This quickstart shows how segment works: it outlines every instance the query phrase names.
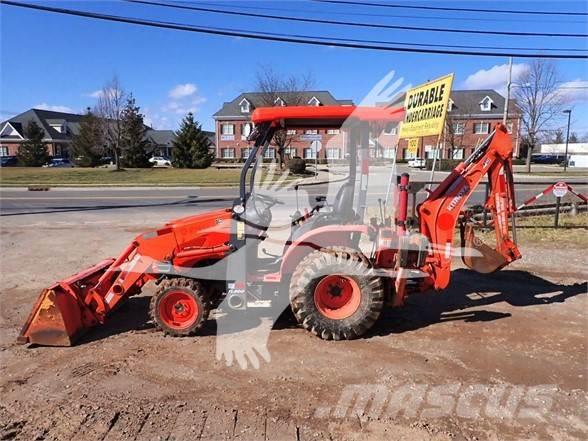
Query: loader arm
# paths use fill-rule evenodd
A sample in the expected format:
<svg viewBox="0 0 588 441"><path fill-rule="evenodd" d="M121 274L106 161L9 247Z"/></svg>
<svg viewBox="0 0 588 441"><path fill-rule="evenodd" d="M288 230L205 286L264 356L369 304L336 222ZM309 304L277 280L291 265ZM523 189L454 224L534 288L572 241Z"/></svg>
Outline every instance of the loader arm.
<svg viewBox="0 0 588 441"><path fill-rule="evenodd" d="M509 234L510 219L516 209L512 173L512 142L504 125L498 123L494 130L482 144L463 162L458 165L418 208L420 223L420 232L429 239L431 247L428 259L423 270L431 276L424 279L425 288L443 289L449 285L455 230L462 208L483 179L487 175L490 188L489 196L484 205L493 215L496 238L496 249L490 248L473 236L473 229L469 226L462 226L462 255L465 264L472 269L485 273L497 270L521 257L519 250Z"/></svg>

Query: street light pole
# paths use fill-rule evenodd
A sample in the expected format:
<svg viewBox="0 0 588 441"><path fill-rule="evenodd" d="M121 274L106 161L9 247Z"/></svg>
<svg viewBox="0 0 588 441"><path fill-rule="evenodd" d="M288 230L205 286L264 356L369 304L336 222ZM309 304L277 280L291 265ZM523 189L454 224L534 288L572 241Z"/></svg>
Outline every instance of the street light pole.
<svg viewBox="0 0 588 441"><path fill-rule="evenodd" d="M509 56L509 71L507 85L505 104L503 115L503 124L505 125L507 124L508 114L508 108L509 104L511 87L512 83L512 68L513 58Z"/></svg>
<svg viewBox="0 0 588 441"><path fill-rule="evenodd" d="M565 147L564 168L564 173L565 173L567 169L568 157L568 151L569 137L570 129L571 113L571 109L569 109L562 112L568 114L568 122L567 126L566 143Z"/></svg>

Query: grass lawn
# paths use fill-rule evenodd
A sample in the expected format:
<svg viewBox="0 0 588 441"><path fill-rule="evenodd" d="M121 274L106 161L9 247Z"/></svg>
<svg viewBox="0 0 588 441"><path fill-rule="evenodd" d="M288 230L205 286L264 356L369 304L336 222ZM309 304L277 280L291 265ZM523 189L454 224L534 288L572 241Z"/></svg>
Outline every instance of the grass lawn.
<svg viewBox="0 0 588 441"><path fill-rule="evenodd" d="M192 185L197 186L221 186L238 185L240 169L222 169L210 168L201 170L191 169L165 169L161 168L145 169L127 169L120 171L116 171L106 168L43 168L21 167L0 168L0 186L19 186L38 185L61 186L141 186L145 185L170 186Z"/></svg>
<svg viewBox="0 0 588 441"><path fill-rule="evenodd" d="M522 245L541 244L552 246L564 245L575 247L575 248L588 246L588 213L584 212L574 216L569 213L560 213L559 224L560 228L553 228L554 222L554 214L547 215L522 217L517 217L517 242ZM494 231L475 233L479 237L490 245L494 239Z"/></svg>

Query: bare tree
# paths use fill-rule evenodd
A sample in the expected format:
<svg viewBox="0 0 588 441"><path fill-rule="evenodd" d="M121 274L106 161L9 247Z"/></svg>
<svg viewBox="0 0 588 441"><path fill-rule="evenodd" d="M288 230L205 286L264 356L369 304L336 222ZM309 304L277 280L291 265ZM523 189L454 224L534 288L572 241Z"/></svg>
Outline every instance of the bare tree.
<svg viewBox="0 0 588 441"><path fill-rule="evenodd" d="M522 121L529 147L527 151L526 166L527 173L531 171L531 161L533 149L537 146L542 130L551 122L560 116L563 104L562 96L558 88L559 79L555 63L539 59L533 61L528 69L519 79L521 86L515 89L514 97L522 114Z"/></svg>
<svg viewBox="0 0 588 441"><path fill-rule="evenodd" d="M95 112L101 119L103 133L107 148L112 152L116 166L116 170L120 170L121 143L122 139L122 125L123 111L125 107L127 94L120 84L118 77L114 76L110 81L105 84L100 93L96 107Z"/></svg>
<svg viewBox="0 0 588 441"><path fill-rule="evenodd" d="M299 77L294 75L287 77L283 77L271 68L262 68L257 72L256 90L260 95L260 102L262 106L270 106L283 105L292 106L307 105L308 96L304 93L313 87L314 81L310 74ZM274 135L273 141L276 146L280 167L283 168L287 161L285 155L285 151L291 144L295 136L288 134L287 130L282 129L277 131Z"/></svg>

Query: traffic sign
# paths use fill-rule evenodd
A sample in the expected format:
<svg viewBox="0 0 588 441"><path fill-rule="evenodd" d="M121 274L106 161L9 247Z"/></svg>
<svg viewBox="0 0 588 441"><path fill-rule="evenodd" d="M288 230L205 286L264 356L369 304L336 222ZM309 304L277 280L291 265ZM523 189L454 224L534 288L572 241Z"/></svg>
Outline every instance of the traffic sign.
<svg viewBox="0 0 588 441"><path fill-rule="evenodd" d="M552 191L554 196L556 197L560 197L560 198L566 195L568 191L568 185L564 182L557 182L557 183L553 185L553 187Z"/></svg>

